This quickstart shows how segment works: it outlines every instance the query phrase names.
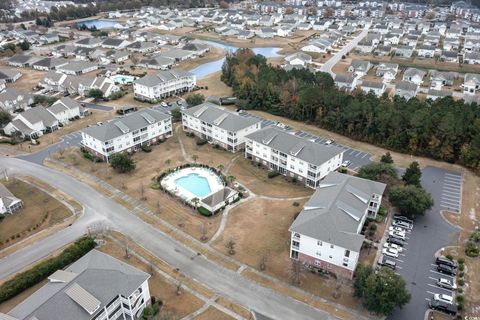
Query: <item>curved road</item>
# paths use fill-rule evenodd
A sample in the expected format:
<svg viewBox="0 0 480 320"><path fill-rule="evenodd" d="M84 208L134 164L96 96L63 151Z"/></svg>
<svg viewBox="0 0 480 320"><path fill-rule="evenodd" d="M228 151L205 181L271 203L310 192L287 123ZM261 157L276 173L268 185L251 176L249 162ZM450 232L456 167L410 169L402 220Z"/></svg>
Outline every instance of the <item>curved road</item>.
<svg viewBox="0 0 480 320"><path fill-rule="evenodd" d="M168 236L162 233L131 213L127 209L108 198L100 194L92 188L67 175L42 166L19 159L0 157L0 170L6 170L10 174L19 174L33 176L61 190L85 206L85 214L71 226L63 230L18 251L0 260L0 278L8 277L31 264L43 258L53 251L62 247L85 233L89 225L95 222L104 221L112 228L130 236L137 243L190 277L206 284L219 294L273 319L320 320L337 319L327 313L262 286L234 272L224 268L207 260Z"/></svg>

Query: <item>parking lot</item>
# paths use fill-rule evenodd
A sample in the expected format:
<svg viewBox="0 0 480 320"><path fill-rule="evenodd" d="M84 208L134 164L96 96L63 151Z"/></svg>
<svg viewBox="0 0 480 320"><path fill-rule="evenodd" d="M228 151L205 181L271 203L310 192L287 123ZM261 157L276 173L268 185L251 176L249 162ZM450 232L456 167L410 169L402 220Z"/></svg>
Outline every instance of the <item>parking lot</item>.
<svg viewBox="0 0 480 320"><path fill-rule="evenodd" d="M349 169L356 171L361 167L371 162L371 154L364 152L341 145L334 142L330 144L336 146L345 150L343 158L343 161L349 161L350 163L348 166ZM262 121L262 128L270 126L279 126L286 130L292 130L292 128L258 116L249 113L244 111L237 113L243 117L252 118L256 118ZM300 137L308 139L316 143L325 145L328 139L324 138L302 131L293 131L291 132Z"/></svg>
<svg viewBox="0 0 480 320"><path fill-rule="evenodd" d="M435 262L435 253L444 247L455 242L458 230L443 219L440 212L448 208L460 211L461 195L462 186L461 185L462 177L460 173L429 166L422 169L422 186L431 194L435 204L426 214L415 219L414 228L408 236L408 244L399 264L397 271L405 280L407 289L412 295L410 302L401 309L397 309L388 319L392 320L415 319L423 319L428 306L428 301L433 298L433 294L438 293L448 294L448 290L438 287L435 282L441 277L449 279L453 278L437 272ZM455 209L452 204L456 204Z"/></svg>

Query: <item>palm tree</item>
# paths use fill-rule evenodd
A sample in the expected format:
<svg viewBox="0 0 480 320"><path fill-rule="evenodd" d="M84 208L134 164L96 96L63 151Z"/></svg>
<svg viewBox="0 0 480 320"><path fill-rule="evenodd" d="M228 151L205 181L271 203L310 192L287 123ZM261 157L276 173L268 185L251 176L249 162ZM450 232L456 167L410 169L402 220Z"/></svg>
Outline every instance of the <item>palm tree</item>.
<svg viewBox="0 0 480 320"><path fill-rule="evenodd" d="M217 169L221 172L222 172L224 168L225 168L223 164L219 164L217 167Z"/></svg>
<svg viewBox="0 0 480 320"><path fill-rule="evenodd" d="M196 164L196 162L198 159L199 158L198 155L194 155L196 154L192 155L192 159Z"/></svg>
<svg viewBox="0 0 480 320"><path fill-rule="evenodd" d="M195 210L197 210L198 202L199 204L200 200L198 197L194 197L191 201L194 205L195 206Z"/></svg>
<svg viewBox="0 0 480 320"><path fill-rule="evenodd" d="M171 162L171 160L170 159L166 159L165 162L165 163L167 167L170 166Z"/></svg>
<svg viewBox="0 0 480 320"><path fill-rule="evenodd" d="M236 176L229 175L231 176L227 176L226 181L227 179L227 182L229 185L233 183L233 180L234 182L236 178L234 177Z"/></svg>

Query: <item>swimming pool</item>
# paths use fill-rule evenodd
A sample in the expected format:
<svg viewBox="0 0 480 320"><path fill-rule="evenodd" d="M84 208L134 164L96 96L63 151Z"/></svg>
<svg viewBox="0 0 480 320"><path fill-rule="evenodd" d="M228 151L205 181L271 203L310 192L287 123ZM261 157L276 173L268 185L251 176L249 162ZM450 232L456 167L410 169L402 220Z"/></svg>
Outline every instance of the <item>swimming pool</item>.
<svg viewBox="0 0 480 320"><path fill-rule="evenodd" d="M187 175L179 178L175 180L175 184L187 190L194 195L200 199L206 196L211 193L211 189L208 180L204 177L196 173L190 173Z"/></svg>
<svg viewBox="0 0 480 320"><path fill-rule="evenodd" d="M134 76L118 74L118 75L111 76L110 79L114 81L115 83L124 84L129 84L134 83L132 82L136 80L136 77Z"/></svg>
<svg viewBox="0 0 480 320"><path fill-rule="evenodd" d="M93 20L89 20L78 22L77 24L80 28L83 24L84 25L88 28L90 28L94 27L97 29L101 29L114 28L117 26L118 22L117 20L101 19L95 19Z"/></svg>

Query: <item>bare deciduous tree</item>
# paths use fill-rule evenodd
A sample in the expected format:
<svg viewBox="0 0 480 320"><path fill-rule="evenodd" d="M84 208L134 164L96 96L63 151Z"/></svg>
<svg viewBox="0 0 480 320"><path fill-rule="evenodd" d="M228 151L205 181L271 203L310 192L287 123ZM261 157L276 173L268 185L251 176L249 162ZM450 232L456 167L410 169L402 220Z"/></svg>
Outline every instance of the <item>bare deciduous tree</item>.
<svg viewBox="0 0 480 320"><path fill-rule="evenodd" d="M181 293L182 282L179 281L176 288L176 292L177 296L180 296L182 292Z"/></svg>
<svg viewBox="0 0 480 320"><path fill-rule="evenodd" d="M181 228L183 228L185 225L185 219L182 214L177 214L177 218L176 216L177 221L177 225Z"/></svg>
<svg viewBox="0 0 480 320"><path fill-rule="evenodd" d="M145 201L147 198L145 193L146 193L145 187L143 183L141 182L139 187L139 191L141 199L141 200Z"/></svg>
<svg viewBox="0 0 480 320"><path fill-rule="evenodd" d="M152 258L149 262L149 273L152 277L155 274L156 266L155 262Z"/></svg>
<svg viewBox="0 0 480 320"><path fill-rule="evenodd" d="M124 258L129 259L130 257L130 249L129 245L128 240L126 240L122 242L122 246L125 254L124 253Z"/></svg>
<svg viewBox="0 0 480 320"><path fill-rule="evenodd" d="M260 259L259 267L261 271L265 271L266 269L266 264L268 259L266 254L265 254L261 256Z"/></svg>
<svg viewBox="0 0 480 320"><path fill-rule="evenodd" d="M230 255L234 255L235 253L235 249L236 243L234 239L232 238L231 238L227 241L226 246L227 250L228 248L228 252Z"/></svg>
<svg viewBox="0 0 480 320"><path fill-rule="evenodd" d="M289 277L292 282L293 285L300 285L304 276L304 267L302 263L298 260L296 260L292 259L289 266L288 271Z"/></svg>
<svg viewBox="0 0 480 320"><path fill-rule="evenodd" d="M160 200L157 200L156 205L156 210L157 214L160 214L161 208Z"/></svg>
<svg viewBox="0 0 480 320"><path fill-rule="evenodd" d="M201 238L200 239L201 241L205 241L209 238L207 236L208 232L207 228L206 223L202 223L200 227Z"/></svg>

